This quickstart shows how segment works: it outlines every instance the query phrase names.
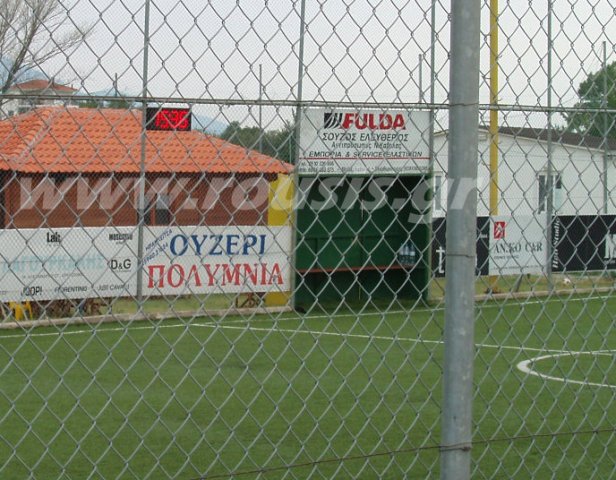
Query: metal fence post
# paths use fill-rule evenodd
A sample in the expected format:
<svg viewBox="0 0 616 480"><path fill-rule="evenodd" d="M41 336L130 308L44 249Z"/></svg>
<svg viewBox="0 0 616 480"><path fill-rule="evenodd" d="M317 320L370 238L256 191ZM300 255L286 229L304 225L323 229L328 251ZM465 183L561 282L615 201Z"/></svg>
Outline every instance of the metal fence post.
<svg viewBox="0 0 616 480"><path fill-rule="evenodd" d="M138 262L137 283L137 300L139 311L142 314L143 302L143 271L145 212L146 157L147 132L146 127L146 114L148 102L147 99L149 94L148 89L149 53L150 36L149 32L150 12L150 1L146 0L144 8L144 38L143 61L142 90L142 128L140 142L140 161L138 191L138 245L137 258Z"/></svg>
<svg viewBox="0 0 616 480"><path fill-rule="evenodd" d="M459 0L452 2L451 54L448 173L449 177L447 223L445 342L444 385L441 450L441 479L446 480L464 480L470 477L471 416L473 392L474 330L474 296L476 245L478 127L480 0Z"/></svg>
<svg viewBox="0 0 616 480"><path fill-rule="evenodd" d="M547 192L546 205L546 226L545 230L546 240L546 278L549 290L552 291L554 287L552 272L553 268L554 254L554 247L552 235L554 216L554 190L555 184L554 180L553 155L553 130L552 107L552 93L553 87L552 82L553 78L552 73L552 52L553 48L552 27L552 0L548 1L547 22L547 35L548 39L547 62L547 152L546 190Z"/></svg>

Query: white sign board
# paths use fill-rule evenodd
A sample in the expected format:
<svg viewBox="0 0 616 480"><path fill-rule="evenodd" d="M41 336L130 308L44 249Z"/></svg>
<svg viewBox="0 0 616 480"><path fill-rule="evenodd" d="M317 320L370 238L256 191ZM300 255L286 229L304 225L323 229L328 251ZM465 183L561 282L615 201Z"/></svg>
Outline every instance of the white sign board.
<svg viewBox="0 0 616 480"><path fill-rule="evenodd" d="M149 295L290 291L290 275L291 229L287 226L187 226L183 227L145 227L144 232L144 261L143 276L144 294ZM88 227L83 228L35 229L0 229L0 241L3 247L0 253L0 301L50 300L54 299L135 296L137 292L138 246L137 227Z"/></svg>
<svg viewBox="0 0 616 480"><path fill-rule="evenodd" d="M429 172L429 111L419 111L386 110L386 111L312 108L303 110L302 114L300 136L300 151L297 168L300 175L336 175L349 174L360 175L383 174L425 174Z"/></svg>
<svg viewBox="0 0 616 480"><path fill-rule="evenodd" d="M546 254L545 217L521 216L495 216L490 218L489 265L489 275L498 275L538 274L543 272L546 264Z"/></svg>
<svg viewBox="0 0 616 480"><path fill-rule="evenodd" d="M287 226L218 226L206 227L193 227L169 228L161 227L151 228L144 247L144 295L174 295L202 293L277 292L290 291L291 229Z"/></svg>

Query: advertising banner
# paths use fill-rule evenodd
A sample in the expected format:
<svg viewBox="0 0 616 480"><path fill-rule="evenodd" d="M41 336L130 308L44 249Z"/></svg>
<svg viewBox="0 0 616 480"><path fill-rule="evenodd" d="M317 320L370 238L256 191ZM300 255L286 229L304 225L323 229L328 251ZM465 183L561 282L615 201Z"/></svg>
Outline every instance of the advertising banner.
<svg viewBox="0 0 616 480"><path fill-rule="evenodd" d="M432 249L432 261L433 275L436 277L444 277L446 273L446 257L447 253L446 238L446 223L445 218L437 218L433 220L433 238L431 243ZM489 218L485 217L477 217L477 224L476 265L475 272L477 276L484 276L489 274L489 235L488 231L490 226Z"/></svg>
<svg viewBox="0 0 616 480"><path fill-rule="evenodd" d="M290 290L291 227L287 226L208 226L172 228L159 227L150 228L144 248L144 295L176 295L198 293L282 292Z"/></svg>
<svg viewBox="0 0 616 480"><path fill-rule="evenodd" d="M387 174L427 174L429 170L429 111L387 110L385 111L313 108L303 110L300 135L300 152L297 168L300 175L334 175L351 174L356 175Z"/></svg>
<svg viewBox="0 0 616 480"><path fill-rule="evenodd" d="M518 275L523 273L544 274L547 260L545 233L545 217L522 217L499 216L491 218L478 216L477 262L477 275ZM555 216L552 223L552 272L574 272L612 270L616 270L616 215L595 215L593 216ZM445 268L446 244L445 239L446 223L444 218L436 218L433 222L432 262L434 277L445 277Z"/></svg>
<svg viewBox="0 0 616 480"><path fill-rule="evenodd" d="M144 245L143 274L144 294L151 295L290 291L290 270L291 230L289 226L185 226L181 227L145 227L144 232ZM0 241L3 247L0 253L0 301L46 300L133 296L137 295L138 243L137 227L87 227L82 228L34 229L6 229L0 231Z"/></svg>
<svg viewBox="0 0 616 480"><path fill-rule="evenodd" d="M10 229L0 230L0 243L3 247L0 251L0 301L47 300L69 298L82 298L118 296L126 296L132 293L131 282L136 270L136 230L133 226L124 228L69 228L47 229Z"/></svg>
<svg viewBox="0 0 616 480"><path fill-rule="evenodd" d="M490 218L489 265L489 275L496 275L540 274L545 270L547 247L545 232L545 217L523 216L494 216Z"/></svg>
<svg viewBox="0 0 616 480"><path fill-rule="evenodd" d="M611 269L616 269L616 233L608 232L604 239L604 260L606 264L606 268Z"/></svg>
<svg viewBox="0 0 616 480"><path fill-rule="evenodd" d="M556 271L612 270L616 269L616 215L589 216L558 216L553 223L553 229L554 259L552 267Z"/></svg>

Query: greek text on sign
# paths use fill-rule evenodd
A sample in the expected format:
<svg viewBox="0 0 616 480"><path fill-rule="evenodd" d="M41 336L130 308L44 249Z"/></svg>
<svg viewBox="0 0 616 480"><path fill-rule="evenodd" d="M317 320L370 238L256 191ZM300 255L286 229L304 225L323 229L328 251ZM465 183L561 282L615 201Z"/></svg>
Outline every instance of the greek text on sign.
<svg viewBox="0 0 616 480"><path fill-rule="evenodd" d="M162 295L290 291L290 275L291 229L287 226L246 226L197 226L149 227L144 232L143 278L145 295ZM82 228L34 229L5 229L0 232L0 239L5 247L0 254L0 301L49 300L53 299L133 296L137 294L138 260L138 232L136 227L87 227Z"/></svg>
<svg viewBox="0 0 616 480"><path fill-rule="evenodd" d="M429 113L425 111L383 111L315 108L303 110L300 138L300 154L297 167L300 174L306 175L329 174L333 175L348 174L424 174L429 172Z"/></svg>

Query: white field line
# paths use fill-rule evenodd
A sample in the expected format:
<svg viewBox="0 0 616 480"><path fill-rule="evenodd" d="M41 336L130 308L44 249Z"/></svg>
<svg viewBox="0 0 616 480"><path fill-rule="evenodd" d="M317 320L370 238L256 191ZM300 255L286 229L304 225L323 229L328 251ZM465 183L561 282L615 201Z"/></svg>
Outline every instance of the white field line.
<svg viewBox="0 0 616 480"><path fill-rule="evenodd" d="M271 328L248 326L240 326L220 324L219 325L205 324L195 324L196 327L232 330L255 331L253 332L272 333L303 334L315 337L325 336L338 337L344 339L383 340L393 342L404 342L421 344L444 345L445 341L405 337L346 333L340 332L330 332L318 330L298 329ZM484 348L500 350L523 351L564 355L574 353L590 353L565 350L549 349L532 347L514 346L480 343L475 343L476 348Z"/></svg>
<svg viewBox="0 0 616 480"><path fill-rule="evenodd" d="M288 329L273 327L256 327L249 325L232 325L221 323L193 323L153 326L149 325L130 327L130 331L161 329L183 328L196 327L226 330L239 330L269 333L281 333L310 335L314 337L325 336L354 339L373 340L381 340L393 342L403 342L423 344L444 345L444 340L435 340L405 337L346 333L342 332L330 332L319 330L297 329ZM99 335L104 333L125 332L128 327L116 327L114 328L73 330L65 332L32 333L24 337L31 338L58 336L80 335L84 334ZM531 347L476 343L476 348L486 348L499 350L524 351L555 354L582 353L573 351ZM13 334L0 336L0 340L16 339L23 340L24 336Z"/></svg>
<svg viewBox="0 0 616 480"><path fill-rule="evenodd" d="M183 327L194 326L194 324L183 323L179 324L173 323L175 324L163 325L151 325L129 326L106 328L95 328L64 331L61 330L52 332L41 332L31 333L27 332L20 335L16 334L14 329L9 331L14 333L7 335L0 335L0 341L4 340L15 339L34 338L56 336L67 336L87 334L94 335L98 335L109 332L120 332L145 330L166 329L179 328Z"/></svg>
<svg viewBox="0 0 616 480"><path fill-rule="evenodd" d="M264 321L276 322L285 321L300 321L337 318L357 318L368 316L385 317L392 314L410 314L411 312L403 310L394 311L299 316L284 318L277 318L257 316L231 320L223 322L189 322L155 325L126 326L109 328L95 328L64 331L60 330L51 332L27 332L23 335L0 335L0 341L8 339L16 339L74 335L111 333L116 332L179 328L198 327L290 333L309 334L316 336L337 336L341 337L395 341L441 345L445 341L412 338L370 335L351 334L336 332L327 332L316 330L268 328L253 327L247 322ZM519 346L511 346L491 344L474 344L479 348L486 348L519 351L525 351L560 354L577 353L569 350L561 350ZM557 299L515 303L507 305L526 305L539 304L557 301ZM610 298L610 296L591 297L568 299L567 301L577 301L600 300ZM502 308L503 304L496 303L492 304L479 306L480 309L491 308ZM441 311L445 308L436 308L434 309L422 309L422 311ZM234 326L230 324L240 324L243 326Z"/></svg>
<svg viewBox="0 0 616 480"><path fill-rule="evenodd" d="M393 310L385 312L360 312L339 314L298 316L272 319L271 317L266 318L262 316L236 319L226 321L225 324L238 323L244 324L249 322L260 321L277 321L300 320L313 320L337 318L356 318L369 316L382 317L389 315L409 315L414 310ZM549 299L528 301L520 301L509 303L505 306L520 306L550 303L559 301L563 302L562 298L553 298ZM567 302L572 302L596 300L604 300L616 297L607 295L605 296L600 296L566 299ZM505 305L496 302L484 305L478 305L477 310L496 308L501 308ZM422 307L414 311L427 312L441 312L445 310L445 307L428 308ZM220 325L220 322L208 321L203 325Z"/></svg>
<svg viewBox="0 0 616 480"><path fill-rule="evenodd" d="M610 356L616 353L616 350L576 351L541 349L530 347L521 347L478 343L474 345L478 348L487 348L501 350L506 350L548 353L544 355L520 362L516 366L521 372L548 380L552 380L570 384L616 389L616 385L568 379L564 377L555 377L537 372L528 366L540 361L565 356L597 355ZM444 340L430 340L399 337L384 336L307 330L268 328L245 326L220 325L216 327L222 329L252 331L269 333L308 334L314 337L329 336L344 338L371 340L382 340L425 344L444 345ZM217 328L213 325L202 324L197 326L207 328Z"/></svg>
<svg viewBox="0 0 616 480"><path fill-rule="evenodd" d="M521 371L529 375L532 375L547 380L556 381L567 384L573 384L585 386L592 386L606 388L616 389L616 384L599 383L571 379L564 377L558 377L541 373L533 369L533 365L538 362L545 360L550 360L565 356L571 356L576 357L584 355L601 356L608 356L612 357L616 354L616 350L599 350L597 351L575 352L551 353L546 355L538 356L534 358L520 362L515 366Z"/></svg>
<svg viewBox="0 0 616 480"><path fill-rule="evenodd" d="M409 315L413 311L401 310L392 310L394 311L382 312L350 313L340 314L318 315L310 315L299 317L295 316L291 317L274 319L274 321L303 320L318 320L335 318L357 318L371 316L380 317L384 317L388 315ZM235 324L245 324L256 321L272 321L272 318L255 317L250 318L243 318L226 321L224 325ZM524 301L508 303L507 306L520 306L550 303L559 301L558 297L553 299L538 300L523 302ZM604 300L616 297L604 296L566 299L568 302L577 301ZM480 305L476 308L479 310L495 308L502 308L503 304L495 302L485 305ZM435 308L422 308L415 311L428 312L441 312L445 310L445 306ZM208 326L221 325L217 322L210 321L203 324ZM547 352L553 351L546 349L536 351Z"/></svg>
<svg viewBox="0 0 616 480"><path fill-rule="evenodd" d="M224 330L234 330L260 332L269 334L276 333L283 333L295 335L309 335L316 338L326 336L347 339L378 340L393 342L405 342L419 344L444 345L444 341L405 337L345 333L341 332L330 332L318 330L255 327L250 325L232 325L220 323L206 322L208 323L187 323L167 325L149 325L130 327L130 330L143 330L181 328L197 327ZM476 348L494 349L500 351L533 352L545 354L518 363L516 367L524 373L548 380L585 386L592 386L616 389L616 385L582 381L552 376L540 373L532 369L531 365L540 361L564 356L599 355L610 355L616 353L616 350L580 351L561 350L518 346L514 346L480 343L475 343ZM125 332L127 327L116 327L103 329L77 330L62 332L32 333L27 337L43 337L63 335L98 334L110 332ZM23 336L13 335L0 336L0 340L14 338L23 340ZM314 316L311 318L330 318L327 316ZM283 320L297 320L295 317ZM343 316L352 316L357 314L349 314Z"/></svg>

